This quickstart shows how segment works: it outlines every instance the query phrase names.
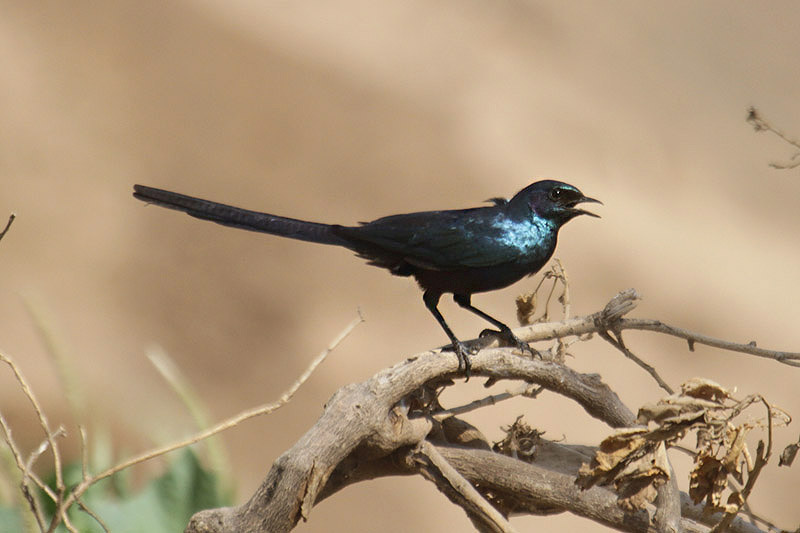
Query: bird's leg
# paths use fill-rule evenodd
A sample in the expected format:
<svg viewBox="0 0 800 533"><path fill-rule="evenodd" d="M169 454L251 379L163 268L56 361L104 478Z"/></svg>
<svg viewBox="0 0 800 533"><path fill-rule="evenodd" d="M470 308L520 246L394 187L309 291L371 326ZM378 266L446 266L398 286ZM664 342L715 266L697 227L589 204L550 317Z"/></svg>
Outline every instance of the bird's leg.
<svg viewBox="0 0 800 533"><path fill-rule="evenodd" d="M489 330L484 330L481 335L488 333L496 335L508 344L532 355L540 355L529 344L516 337L508 326L486 313L478 309L471 304L471 294L454 294L454 299L457 304L463 308L468 310L481 317L499 328L499 331Z"/></svg>
<svg viewBox="0 0 800 533"><path fill-rule="evenodd" d="M466 380L470 378L471 364L469 357L471 352L454 334L444 319L437 306L442 293L427 290L422 297L426 306L436 319L451 341L453 350L456 354L458 359L458 369L461 370L463 365Z"/></svg>

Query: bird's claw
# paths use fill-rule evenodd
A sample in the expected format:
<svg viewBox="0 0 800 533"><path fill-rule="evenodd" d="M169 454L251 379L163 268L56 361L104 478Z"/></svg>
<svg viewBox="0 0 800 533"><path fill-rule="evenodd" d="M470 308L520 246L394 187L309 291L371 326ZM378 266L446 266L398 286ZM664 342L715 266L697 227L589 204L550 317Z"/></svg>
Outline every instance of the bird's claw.
<svg viewBox="0 0 800 533"><path fill-rule="evenodd" d="M533 356L537 356L541 358L540 352L531 347L528 343L520 339L509 329L496 330L490 329L485 329L478 335L482 338L488 336L495 336L504 344L518 349L524 353L526 352Z"/></svg>
<svg viewBox="0 0 800 533"><path fill-rule="evenodd" d="M469 356L477 352L477 349L471 349L461 342L458 341L453 343L450 347L455 353L458 359L458 370L460 371L463 369L465 377L465 381L468 381L471 374L471 362Z"/></svg>

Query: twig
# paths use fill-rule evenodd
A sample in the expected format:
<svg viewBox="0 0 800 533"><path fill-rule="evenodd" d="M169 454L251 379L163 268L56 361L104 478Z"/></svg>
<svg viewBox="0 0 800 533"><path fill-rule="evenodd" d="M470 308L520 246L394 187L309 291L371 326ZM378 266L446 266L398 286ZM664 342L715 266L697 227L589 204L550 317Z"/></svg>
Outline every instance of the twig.
<svg viewBox="0 0 800 533"><path fill-rule="evenodd" d="M0 415L0 428L2 429L4 440L8 446L16 463L17 467L22 475L20 482L21 491L27 502L41 530L45 528L43 515L39 506L27 483L28 472L22 458L20 451L17 447L12 435L11 429L1 412Z"/></svg>
<svg viewBox="0 0 800 533"><path fill-rule="evenodd" d="M95 520L98 524L102 528L104 532L109 533L110 530L103 520L87 506L79 499L75 501L81 510L82 510Z"/></svg>
<svg viewBox="0 0 800 533"><path fill-rule="evenodd" d="M519 396L523 396L531 398L536 398L541 392L545 390L544 387L529 384L525 384L515 389L507 390L502 393L487 396L464 405L436 412L433 416L436 421L441 421L451 416L455 416L463 414L513 398Z"/></svg>
<svg viewBox="0 0 800 533"><path fill-rule="evenodd" d="M783 530L769 520L759 515L753 511L749 503L750 502L745 501L742 507L743 513L750 519L752 524L756 526L756 522L764 524L768 529L778 532Z"/></svg>
<svg viewBox="0 0 800 533"><path fill-rule="evenodd" d="M447 461L429 441L421 441L412 453L422 473L437 485L448 497L467 511L471 518L486 526L488 530L503 533L512 533L516 531L501 513L496 509L451 465Z"/></svg>
<svg viewBox="0 0 800 533"><path fill-rule="evenodd" d="M16 217L15 213L11 213L5 227L1 233L0 231L0 239L1 241L10 228L12 224Z"/></svg>
<svg viewBox="0 0 800 533"><path fill-rule="evenodd" d="M791 138L786 134L773 126L767 120L763 118L755 107L749 107L748 112L747 121L752 125L757 132L768 131L776 135L783 140L796 148L800 149L800 141ZM774 161L768 164L772 167L778 169L792 169L800 166L800 152L797 152L791 156L790 161L779 163Z"/></svg>
<svg viewBox="0 0 800 533"><path fill-rule="evenodd" d="M757 347L755 342L743 344L726 341L666 324L658 320L646 319L627 319L623 318L616 323L620 329L630 329L654 331L685 339L689 342L690 349L693 350L693 345L697 343L736 352L744 353L760 357L772 359L778 362L795 367L800 367L800 353L770 350Z"/></svg>
<svg viewBox="0 0 800 533"><path fill-rule="evenodd" d="M49 439L45 439L40 444L30 455L25 465L25 469L29 472L31 472L34 464L38 459L49 447ZM67 434L63 426L59 426L56 431L53 435L53 438L63 437Z"/></svg>
<svg viewBox="0 0 800 533"><path fill-rule="evenodd" d="M767 464L772 452L773 436L773 417L772 408L763 396L756 394L755 399L761 401L764 405L767 411L768 431L766 449L763 441L759 441L757 448L755 463L748 473L747 481L743 489L742 489L734 510L727 511L720 522L712 529L712 533L724 533L728 528L748 498L764 466Z"/></svg>
<svg viewBox="0 0 800 533"><path fill-rule="evenodd" d="M56 478L56 487L58 494L63 494L65 489L63 481L61 457L59 449L56 444L53 431L51 432L47 418L40 406L30 386L14 362L4 354L0 353L0 361L6 363L11 368L16 380L20 385L24 394L31 403L38 417L40 426L44 432L54 457L54 466Z"/></svg>
<svg viewBox="0 0 800 533"><path fill-rule="evenodd" d="M28 465L23 462L22 457L11 436L11 430L0 413L0 426L18 467L23 477L22 490L37 520L40 530L51 532L61 523L71 532L77 533L77 529L71 524L67 512L72 505L76 504L96 520L104 530L108 531L106 525L80 500L83 493L93 484L131 466L193 444L237 425L250 418L271 413L289 402L297 391L307 380L313 372L325 359L364 319L359 309L359 316L344 328L340 333L308 366L289 388L276 401L245 411L187 439L143 453L93 476L88 475L88 456L85 431L80 426L81 443L82 481L66 494L63 482L60 455L54 439L64 431L60 428L56 433L50 432L46 417L40 407L30 387L13 360L0 353L0 360L9 365L24 392L33 405L48 439L32 453ZM34 475L29 467L48 446L53 450L55 471L57 482L57 493L54 493ZM27 484L27 479L31 479L51 497L57 506L49 526L45 526L43 517L36 501Z"/></svg>
<svg viewBox="0 0 800 533"><path fill-rule="evenodd" d="M65 526L70 533L80 533L74 526L71 522L67 513L67 509L60 507L58 516ZM49 533L53 533L57 527L54 520L50 527L47 531Z"/></svg>
<svg viewBox="0 0 800 533"><path fill-rule="evenodd" d="M189 380L181 371L179 367L165 351L159 347L147 349L146 354L149 360L177 395L194 420L198 431L208 428L211 424L211 418L200 397L194 390ZM207 439L205 445L208 452L207 456L212 469L217 472L230 472L230 462L221 441L215 437ZM223 477L221 484L228 485ZM222 491L229 490L225 486Z"/></svg>
<svg viewBox="0 0 800 533"><path fill-rule="evenodd" d="M555 264L557 265L559 278L561 279L563 286L563 292L559 299L563 307L564 317L566 319L570 318L571 314L571 307L570 286L568 274L559 259L555 259Z"/></svg>
<svg viewBox="0 0 800 533"><path fill-rule="evenodd" d="M326 349L321 352L287 390L276 401L247 410L187 439L143 453L84 480L72 490L62 504L62 509L67 509L93 484L131 466L188 446L229 429L251 418L271 413L287 404L298 390L307 380L313 372L326 358L358 325L365 320L359 309L359 316L350 323L334 338Z"/></svg>
<svg viewBox="0 0 800 533"><path fill-rule="evenodd" d="M663 380L655 369L655 368L643 361L625 346L621 333L616 333L614 338L609 331L599 331L600 336L620 351L627 357L633 361L639 366L649 373L663 390L672 395L675 391Z"/></svg>

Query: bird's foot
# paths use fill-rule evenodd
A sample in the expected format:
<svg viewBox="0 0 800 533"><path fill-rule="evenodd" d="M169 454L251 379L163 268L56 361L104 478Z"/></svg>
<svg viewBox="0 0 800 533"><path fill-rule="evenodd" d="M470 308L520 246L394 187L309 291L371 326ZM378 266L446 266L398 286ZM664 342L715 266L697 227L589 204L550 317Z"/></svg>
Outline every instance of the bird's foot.
<svg viewBox="0 0 800 533"><path fill-rule="evenodd" d="M460 371L463 369L465 377L465 381L468 381L471 374L471 362L469 356L477 352L477 349L469 349L466 345L459 341L458 340L445 349L454 351L458 359L458 370Z"/></svg>
<svg viewBox="0 0 800 533"><path fill-rule="evenodd" d="M497 337L502 344L516 348L524 353L526 352L533 356L537 356L542 359L541 353L533 348L526 342L518 338L509 328L499 330L485 329L480 333L480 337L493 336Z"/></svg>

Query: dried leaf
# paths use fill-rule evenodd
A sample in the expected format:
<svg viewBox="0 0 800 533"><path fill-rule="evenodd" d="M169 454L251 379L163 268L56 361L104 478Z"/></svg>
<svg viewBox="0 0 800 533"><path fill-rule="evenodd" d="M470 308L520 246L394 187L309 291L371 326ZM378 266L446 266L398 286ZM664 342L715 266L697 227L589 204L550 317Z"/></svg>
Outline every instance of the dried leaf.
<svg viewBox="0 0 800 533"><path fill-rule="evenodd" d="M726 439L729 443L727 452L722 460L722 463L728 473L730 473L741 484L743 480L741 466L744 461L744 452L746 448L745 438L751 427L746 425L736 427L730 427Z"/></svg>
<svg viewBox="0 0 800 533"><path fill-rule="evenodd" d="M637 424L647 425L650 422L677 424L684 425L687 423L693 423L701 417L707 407L695 402L685 402L677 401L673 402L667 399L657 404L646 404L639 409L637 416ZM696 415L700 412L700 417Z"/></svg>
<svg viewBox="0 0 800 533"><path fill-rule="evenodd" d="M726 488L727 474L721 461L712 455L701 453L696 459L695 466L690 475L690 483L689 494L695 504L700 503L704 498L715 509L719 508L722 492Z"/></svg>
<svg viewBox="0 0 800 533"><path fill-rule="evenodd" d="M602 442L591 463L581 465L576 483L582 488L588 488L598 483L605 484L613 483L619 498L618 504L629 510L640 509L654 500L657 494L656 488L669 479L670 470L665 443L647 438L649 432L643 428L622 430L608 437Z"/></svg>
<svg viewBox="0 0 800 533"><path fill-rule="evenodd" d="M681 395L707 400L720 404L726 399L732 396L730 392L717 383L711 380L703 378L694 378L681 385Z"/></svg>
<svg viewBox="0 0 800 533"><path fill-rule="evenodd" d="M727 500L727 506L734 506L737 508L741 507L744 503L744 499L742 495L739 491L733 491L729 496Z"/></svg>
<svg viewBox="0 0 800 533"><path fill-rule="evenodd" d="M653 502L657 495L657 488L669 479L669 464L664 443L659 443L653 452L628 465L623 472L617 479L615 483L619 497L619 505L628 510L642 509L649 503Z"/></svg>
<svg viewBox="0 0 800 533"><path fill-rule="evenodd" d="M795 443L787 446L783 451L780 456L779 461L779 466L791 466L797 454L800 449L800 443Z"/></svg>
<svg viewBox="0 0 800 533"><path fill-rule="evenodd" d="M583 464L580 469L576 484L585 489L590 487L597 483L609 483L618 475L627 464L644 456L648 451L644 448L648 441L642 436L648 431L643 428L628 428L616 432L602 441L599 448L596 452L591 464Z"/></svg>
<svg viewBox="0 0 800 533"><path fill-rule="evenodd" d="M519 416L511 426L503 428L506 433L506 437L501 441L495 443L493 447L494 451L509 456L529 462L534 460L537 447L541 440L542 432L532 428Z"/></svg>
<svg viewBox="0 0 800 533"><path fill-rule="evenodd" d="M645 427L631 428L616 432L602 442L591 463L582 465L576 484L584 488L597 484L614 485L621 505L636 510L654 497L656 488L669 477L670 468L666 458L666 448L691 430L696 432L698 450L690 477L690 497L696 504L706 500L706 509L711 512L721 511L737 513L749 493L751 476L758 476L759 461L764 461L764 443L760 440L754 465L746 443L749 433L754 429L768 427L764 419L752 420L735 425L733 421L752 405L766 402L761 395L755 394L739 401L732 398L731 392L711 380L695 378L684 383L680 392L661 399L657 403L644 405L638 412L637 423ZM800 450L799 442L786 448L782 455L781 464L789 464ZM740 493L728 489L728 476L749 488L748 492ZM785 424L791 419L772 405L770 413ZM775 412L784 414L778 418Z"/></svg>
<svg viewBox="0 0 800 533"><path fill-rule="evenodd" d="M525 295L520 295L516 297L517 316L520 326L530 325L533 321L533 317L536 311L537 299L537 292L533 292Z"/></svg>

